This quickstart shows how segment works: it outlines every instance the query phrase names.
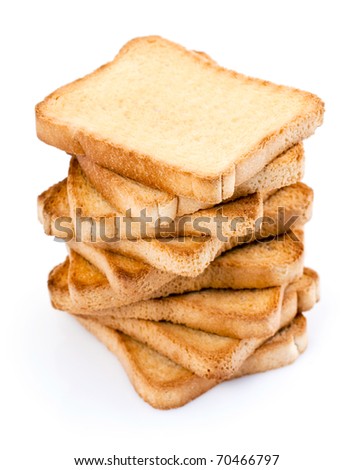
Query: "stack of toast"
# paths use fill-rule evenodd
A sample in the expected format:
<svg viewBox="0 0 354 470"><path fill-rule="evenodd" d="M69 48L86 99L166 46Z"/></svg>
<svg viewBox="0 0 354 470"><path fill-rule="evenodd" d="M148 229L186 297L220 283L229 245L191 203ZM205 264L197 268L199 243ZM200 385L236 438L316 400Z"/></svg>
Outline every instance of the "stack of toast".
<svg viewBox="0 0 354 470"><path fill-rule="evenodd" d="M303 351L307 343L305 313L319 300L319 279L316 272L304 266L303 228L312 215L313 190L301 182L304 170L303 140L311 135L322 122L324 107L320 99L310 93L248 77L221 67L205 53L190 51L158 36L134 39L122 48L114 60L89 75L55 91L36 107L37 134L40 139L70 154L68 177L42 193L38 199L38 214L46 234L65 240L69 252L66 260L50 272L48 284L53 306L72 315L118 357L138 394L154 407L164 409L182 406L222 381L291 364Z"/></svg>

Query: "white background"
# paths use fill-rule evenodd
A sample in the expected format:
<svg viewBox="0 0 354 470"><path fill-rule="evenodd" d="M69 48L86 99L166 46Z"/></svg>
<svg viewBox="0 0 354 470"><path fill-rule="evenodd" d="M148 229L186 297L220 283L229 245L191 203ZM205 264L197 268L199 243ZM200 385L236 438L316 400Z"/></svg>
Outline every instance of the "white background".
<svg viewBox="0 0 354 470"><path fill-rule="evenodd" d="M5 469L72 469L74 456L109 456L113 454L147 456L178 454L182 456L212 456L216 454L280 453L278 469L353 468L353 328L354 324L353 291L353 151L353 24L348 2L220 1L62 1L11 2L0 12L1 56L1 342L1 445L0 466ZM221 64L247 74L313 91L326 102L325 124L306 143L306 182L315 189L314 217L306 229L307 263L322 275L322 300L309 315L309 349L295 364L284 369L223 384L183 408L171 411L155 411L135 394L116 358L69 317L51 308L46 289L47 272L65 257L65 247L44 235L36 215L36 195L66 175L69 157L37 140L35 134L34 105L57 87L89 72L112 58L123 44L131 38L148 34L159 34L193 49L205 51Z"/></svg>

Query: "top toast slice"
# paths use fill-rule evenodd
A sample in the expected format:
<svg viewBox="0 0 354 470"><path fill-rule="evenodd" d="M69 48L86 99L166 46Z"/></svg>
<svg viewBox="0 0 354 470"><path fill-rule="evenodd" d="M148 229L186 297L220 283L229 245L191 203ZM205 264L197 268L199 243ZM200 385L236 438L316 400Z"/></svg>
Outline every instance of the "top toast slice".
<svg viewBox="0 0 354 470"><path fill-rule="evenodd" d="M91 159L84 156L79 156L78 160L82 170L94 188L119 212L125 212L129 209L133 218L141 215L141 211L145 209L147 217L151 217L153 221L161 217L168 217L173 220L178 217L208 208L210 204L181 196L177 196L142 184L113 172L94 163ZM231 200L260 191L271 189L276 189L293 184L302 179L304 171L304 150L302 144L297 144L270 162L259 172L250 179L235 188Z"/></svg>
<svg viewBox="0 0 354 470"><path fill-rule="evenodd" d="M216 204L232 196L235 186L249 179L279 154L312 134L322 122L324 107L320 99L310 93L245 76L223 68L199 55L160 37L153 36L133 39L124 46L114 60L87 76L61 88L50 95L36 107L37 136L42 140L75 155L85 155L98 164L149 186L153 186L173 194L212 204Z"/></svg>

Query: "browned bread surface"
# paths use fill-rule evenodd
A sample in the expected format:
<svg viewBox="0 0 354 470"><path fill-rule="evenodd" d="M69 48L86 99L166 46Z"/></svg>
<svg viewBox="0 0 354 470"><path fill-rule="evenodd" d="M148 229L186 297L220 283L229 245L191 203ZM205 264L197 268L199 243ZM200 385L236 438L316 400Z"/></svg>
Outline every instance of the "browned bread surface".
<svg viewBox="0 0 354 470"><path fill-rule="evenodd" d="M154 408L165 409L180 407L209 390L220 382L219 380L200 377L141 343L125 335L103 325L94 320L76 317L80 323L100 340L121 362L133 386L139 395ZM282 330L260 347L247 359L235 374L235 378L244 375L262 372L290 364L305 350L307 344L306 325L306 320L300 313L290 325Z"/></svg>
<svg viewBox="0 0 354 470"><path fill-rule="evenodd" d="M298 183L276 191L276 192L264 201L264 217L271 218L271 223L267 222L263 224L258 232L250 233L246 240L239 237L232 237L225 242L221 239L209 237L187 237L171 239L139 239L133 242L129 240L121 240L117 242L95 243L94 246L106 249L127 257L135 259L163 271L185 276L194 277L200 274L220 254L243 242L249 242L257 236L265 238L269 236L283 233L286 229L286 225L282 224L279 208L283 208L285 222L293 216L297 218L291 228L302 226L310 219L312 210L313 193L310 188L302 183ZM69 207L63 189L58 183L61 197L57 199L58 190L53 193L52 187L39 196L38 210L40 221L50 221L50 226L46 234L64 236L56 230L56 217L69 217Z"/></svg>
<svg viewBox="0 0 354 470"><path fill-rule="evenodd" d="M84 156L79 156L78 160L83 171L94 188L119 212L125 213L129 208L133 217L139 216L142 210L146 210L146 215L154 220L160 217L168 217L173 220L186 214L192 214L211 205L192 199L170 194L142 184L113 172L94 163L91 159ZM273 190L296 183L301 180L304 172L304 153L302 144L297 144L270 162L259 172L241 185L235 187L231 200L254 193L258 191Z"/></svg>

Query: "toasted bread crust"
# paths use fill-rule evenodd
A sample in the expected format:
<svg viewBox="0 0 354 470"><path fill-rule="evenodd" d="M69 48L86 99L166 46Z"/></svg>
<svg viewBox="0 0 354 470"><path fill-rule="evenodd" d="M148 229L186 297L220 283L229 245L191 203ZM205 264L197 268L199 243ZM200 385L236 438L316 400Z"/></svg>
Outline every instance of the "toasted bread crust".
<svg viewBox="0 0 354 470"><path fill-rule="evenodd" d="M139 216L142 210L146 210L147 216L151 217L153 221L160 217L168 217L173 220L184 215L208 208L208 204L195 200L177 196L143 185L100 166L87 157L79 156L78 160L83 171L90 182L117 211L125 213L129 209L134 217ZM297 144L273 160L251 179L240 185L235 187L231 200L251 194L258 191L268 191L293 184L302 179L304 168L304 153L302 144Z"/></svg>
<svg viewBox="0 0 354 470"><path fill-rule="evenodd" d="M112 306L119 307L123 305L143 300L207 288L227 288L238 289L271 287L289 283L301 276L303 272L304 248L302 241L292 240L287 234L273 239L242 245L226 252L211 263L201 274L194 278L179 276L169 273L160 271L146 264L109 251L96 248L89 244L70 242L69 247L92 264L106 276L115 295L111 294L107 296L107 307ZM90 297L76 290L75 295L77 303L83 307L89 307L88 301ZM71 252L74 264L79 259ZM301 232L297 230L296 235L301 238ZM90 266L86 266L86 270L91 270Z"/></svg>
<svg viewBox="0 0 354 470"><path fill-rule="evenodd" d="M253 230L257 219L263 215L263 199L259 191L249 195L211 208L200 210L182 218L171 219L168 226L164 228L160 225L158 220L153 220L145 224L139 223L134 223L134 219L127 214L117 212L88 181L81 169L77 159L73 157L70 163L67 185L68 200L70 209L70 216L76 227L77 215L77 210L80 210L80 217L89 218L92 222L81 224L81 241L92 242L93 234L98 241L116 238L116 239L159 238L190 236L202 236L207 235L213 237L217 236L219 229L215 220L218 214L228 218L222 227L222 235L226 237L237 236L241 237ZM98 225L103 219L105 223L103 236L101 233L101 229ZM237 220L237 225L233 222Z"/></svg>
<svg viewBox="0 0 354 470"><path fill-rule="evenodd" d="M223 336L234 338L263 337L274 333L279 326L281 308L283 300L284 286L264 289L244 290L216 290L210 289L192 293L138 302L118 308L104 308L105 296L112 304L112 294L107 281L97 270L92 272L87 271L88 263L81 259L75 266L74 272L69 273L69 264L65 263L49 275L49 289L53 305L60 310L66 310L71 313L98 317L111 327L117 319L128 318L158 321L167 321ZM290 284L287 290L287 296L293 295L292 302L296 302L300 311L311 308L318 299L318 275L313 271L311 275L303 274L305 278ZM78 298L87 297L95 307L83 308L74 301Z"/></svg>
<svg viewBox="0 0 354 470"><path fill-rule="evenodd" d="M284 328L291 323L297 312L301 311L301 304L306 299L309 310L317 300L313 298L311 291L318 283L318 275L312 270L308 270L307 279L301 279L288 287L282 300L281 312L277 324L272 331L264 331L263 336L240 339L229 337L224 337L192 329L192 328L164 322L96 316L79 315L80 319L93 320L105 326L122 332L145 344L152 349L201 377L220 380L236 376L244 361L262 344L280 328ZM50 275L49 284L54 307L59 305L54 300L59 298L59 303L65 306L69 312L73 313L68 289L67 274L65 269L67 262L54 269ZM308 288L312 283L312 289Z"/></svg>
<svg viewBox="0 0 354 470"><path fill-rule="evenodd" d="M152 349L201 377L224 380L234 376L247 358L262 344L268 340L275 332L275 330L262 337L251 337L243 339L238 339L217 335L167 322L159 322L146 320L114 318L114 320L106 321L98 316L95 320L109 327L122 332L143 343ZM291 323L299 310L298 299L308 297L307 293L300 291L296 292L292 289L285 292L280 313L280 318L277 329L282 328Z"/></svg>
<svg viewBox="0 0 354 470"><path fill-rule="evenodd" d="M77 317L78 321L90 332L98 338L120 360L133 386L142 399L152 406L159 409L169 409L182 406L204 393L219 383L220 380L201 378L140 343L123 334L102 325L92 320ZM255 373L262 372L290 364L295 361L307 345L306 326L306 320L299 314L289 326L285 328L261 346L245 361L240 369L235 373L234 378Z"/></svg>
<svg viewBox="0 0 354 470"><path fill-rule="evenodd" d="M253 237L264 238L283 233L286 228L278 222L279 215L278 208L283 206L287 217L297 216L291 229L304 225L310 218L312 209L313 191L302 183L298 183L279 190L264 202L264 216L272 218L272 223L263 223L259 233L251 233L247 240L237 237L230 238L227 242L211 237L185 237L181 239L174 239L162 241L156 239L138 240L133 243L129 240L122 240L118 242L98 243L94 246L115 252L125 256L133 258L150 265L162 271L172 272L177 275L193 277L198 275L220 254L246 241L251 242ZM47 234L63 236L57 232L55 226L55 220L59 213L63 216L68 216L68 202L64 201L57 201L57 205L48 212L47 216L51 223Z"/></svg>

